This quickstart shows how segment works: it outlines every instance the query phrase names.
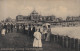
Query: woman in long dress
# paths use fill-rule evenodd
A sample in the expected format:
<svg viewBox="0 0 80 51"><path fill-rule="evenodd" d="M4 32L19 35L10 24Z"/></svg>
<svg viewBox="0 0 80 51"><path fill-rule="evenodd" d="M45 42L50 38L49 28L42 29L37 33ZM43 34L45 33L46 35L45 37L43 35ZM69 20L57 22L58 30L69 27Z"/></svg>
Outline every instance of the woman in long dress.
<svg viewBox="0 0 80 51"><path fill-rule="evenodd" d="M43 26L42 38L44 41L46 39L47 31L47 27L45 26Z"/></svg>
<svg viewBox="0 0 80 51"><path fill-rule="evenodd" d="M38 28L36 32L34 32L34 36L33 47L42 47L41 35L41 32L40 34L39 30Z"/></svg>
<svg viewBox="0 0 80 51"><path fill-rule="evenodd" d="M4 27L1 32L2 36L5 36L6 30Z"/></svg>
<svg viewBox="0 0 80 51"><path fill-rule="evenodd" d="M50 26L48 26L47 35L46 40L44 40L50 42L51 30Z"/></svg>

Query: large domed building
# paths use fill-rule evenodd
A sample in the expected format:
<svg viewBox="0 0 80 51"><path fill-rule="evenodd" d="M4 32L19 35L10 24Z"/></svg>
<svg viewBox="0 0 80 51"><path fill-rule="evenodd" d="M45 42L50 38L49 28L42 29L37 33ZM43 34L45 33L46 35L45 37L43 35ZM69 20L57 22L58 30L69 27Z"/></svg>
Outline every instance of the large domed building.
<svg viewBox="0 0 80 51"><path fill-rule="evenodd" d="M52 16L43 16L39 14L36 10L34 10L29 14L31 15L26 16L20 15L16 16L16 19L17 23L28 23L32 24L30 23L34 24L33 23L41 22L44 23L42 22L52 21L56 20L55 16L51 15Z"/></svg>

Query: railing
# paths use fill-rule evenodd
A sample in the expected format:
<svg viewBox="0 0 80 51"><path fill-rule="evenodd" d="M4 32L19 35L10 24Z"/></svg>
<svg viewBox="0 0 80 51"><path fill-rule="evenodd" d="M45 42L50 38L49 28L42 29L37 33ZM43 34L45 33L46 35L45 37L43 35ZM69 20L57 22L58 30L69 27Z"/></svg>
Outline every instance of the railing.
<svg viewBox="0 0 80 51"><path fill-rule="evenodd" d="M64 36L51 34L51 42L54 42L60 45L64 48L65 48L74 49L72 50L80 51L80 39L75 38L71 38L67 36Z"/></svg>

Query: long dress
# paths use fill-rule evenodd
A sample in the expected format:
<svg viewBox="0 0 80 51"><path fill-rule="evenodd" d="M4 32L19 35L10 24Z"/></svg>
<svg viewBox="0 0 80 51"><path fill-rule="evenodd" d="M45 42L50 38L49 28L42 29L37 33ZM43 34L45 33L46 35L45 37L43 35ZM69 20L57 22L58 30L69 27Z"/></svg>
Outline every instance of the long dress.
<svg viewBox="0 0 80 51"><path fill-rule="evenodd" d="M34 35L33 47L42 47L41 35L41 33L39 32L35 32Z"/></svg>
<svg viewBox="0 0 80 51"><path fill-rule="evenodd" d="M47 29L43 29L42 35L42 39L45 40L46 38L46 36L45 36L47 33Z"/></svg>
<svg viewBox="0 0 80 51"><path fill-rule="evenodd" d="M2 29L1 34L3 35L1 36L5 36L6 30L7 29Z"/></svg>
<svg viewBox="0 0 80 51"><path fill-rule="evenodd" d="M50 41L51 30L52 29L48 28L46 40L44 41Z"/></svg>

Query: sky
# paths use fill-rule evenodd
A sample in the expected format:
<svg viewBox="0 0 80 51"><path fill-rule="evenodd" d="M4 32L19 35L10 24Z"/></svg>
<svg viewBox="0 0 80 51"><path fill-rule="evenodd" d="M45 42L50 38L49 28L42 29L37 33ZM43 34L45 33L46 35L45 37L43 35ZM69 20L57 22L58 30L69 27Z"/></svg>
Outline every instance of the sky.
<svg viewBox="0 0 80 51"><path fill-rule="evenodd" d="M40 14L44 16L53 15L55 15L58 19L58 17L62 17L64 19L68 16L79 16L80 14L80 0L0 0L0 20L2 20L8 17L10 17L14 19L15 19L17 15L22 15L26 16L30 15L30 13L34 10L35 10Z"/></svg>

